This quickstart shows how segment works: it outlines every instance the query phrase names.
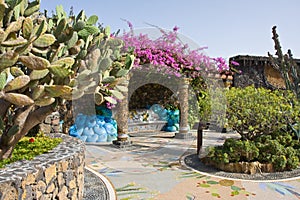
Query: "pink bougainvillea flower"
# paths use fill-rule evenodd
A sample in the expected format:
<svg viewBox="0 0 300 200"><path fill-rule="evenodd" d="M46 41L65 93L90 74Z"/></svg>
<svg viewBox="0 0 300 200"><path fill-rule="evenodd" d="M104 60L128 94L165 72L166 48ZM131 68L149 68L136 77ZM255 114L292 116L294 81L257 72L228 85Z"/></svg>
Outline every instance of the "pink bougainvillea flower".
<svg viewBox="0 0 300 200"><path fill-rule="evenodd" d="M235 66L239 66L239 63L235 61L231 61L231 64Z"/></svg>
<svg viewBox="0 0 300 200"><path fill-rule="evenodd" d="M173 29L174 33L175 32L179 30L179 27L175 26Z"/></svg>
<svg viewBox="0 0 300 200"><path fill-rule="evenodd" d="M131 31L122 34L121 39L125 42L124 51L128 51L133 50L135 56L134 69L140 69L142 65L149 64L156 65L157 71L166 74L178 76L186 76L195 78L207 73L208 71L213 72L220 72L228 70L230 69L225 59L220 57L212 59L201 50L208 48L206 47L191 50L187 44L185 44L178 38L178 34L177 32L179 28L175 26L172 31L166 31L158 27L154 26L159 29L162 35L156 39L150 39L147 34L134 35L132 24L125 19Z"/></svg>

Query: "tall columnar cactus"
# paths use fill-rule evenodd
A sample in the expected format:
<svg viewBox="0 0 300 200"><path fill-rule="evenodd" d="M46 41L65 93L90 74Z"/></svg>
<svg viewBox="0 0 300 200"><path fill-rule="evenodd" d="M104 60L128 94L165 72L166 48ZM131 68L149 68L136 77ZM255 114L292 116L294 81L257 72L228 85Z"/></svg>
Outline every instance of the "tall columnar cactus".
<svg viewBox="0 0 300 200"><path fill-rule="evenodd" d="M62 100L70 100L79 98L85 94L94 94L96 104L100 104L105 100L116 103L113 97L122 99L122 91L127 90L118 85L131 68L134 57L128 54L124 54L120 51L124 43L120 40L110 37L109 28L96 27L98 16L87 17L82 10L78 16L68 16L61 6L57 7L55 16L47 17L39 12L40 1L16 0L0 0L0 117L0 159L11 157L11 152L18 141L27 134L29 130L42 121L47 115L51 113Z"/></svg>
<svg viewBox="0 0 300 200"><path fill-rule="evenodd" d="M274 40L276 53L274 54L278 57L273 57L269 52L268 54L269 58L273 67L280 72L281 75L284 80L286 88L287 89L293 91L297 97L299 101L300 97L300 91L299 87L300 81L300 68L297 64L293 58L291 51L292 50L288 50L287 54L283 54L279 40L279 37L276 31L276 27L275 25L272 29L272 33L273 35L272 39Z"/></svg>

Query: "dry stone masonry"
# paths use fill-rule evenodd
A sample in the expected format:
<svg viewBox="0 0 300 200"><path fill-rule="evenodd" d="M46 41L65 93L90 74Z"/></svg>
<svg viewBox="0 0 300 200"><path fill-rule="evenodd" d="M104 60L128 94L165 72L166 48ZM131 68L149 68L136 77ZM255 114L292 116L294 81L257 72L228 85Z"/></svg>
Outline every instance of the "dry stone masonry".
<svg viewBox="0 0 300 200"><path fill-rule="evenodd" d="M20 199L24 200L39 199L47 200L48 199L54 199L65 200L70 199L75 200L83 198L84 178L84 170L85 146L80 140L63 134L50 134L54 137L63 137L63 142L50 152L36 157L32 160L22 160L6 166L6 169L0 169L0 200L9 200Z"/></svg>

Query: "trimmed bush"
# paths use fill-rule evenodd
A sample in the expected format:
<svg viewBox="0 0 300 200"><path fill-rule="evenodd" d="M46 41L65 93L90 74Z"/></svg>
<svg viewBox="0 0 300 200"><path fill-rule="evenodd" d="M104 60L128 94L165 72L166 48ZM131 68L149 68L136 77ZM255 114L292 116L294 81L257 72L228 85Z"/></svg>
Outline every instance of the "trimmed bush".
<svg viewBox="0 0 300 200"><path fill-rule="evenodd" d="M209 147L208 151L207 158L216 163L221 163L228 164L226 163L247 162L253 162L257 161L264 164L272 163L275 171L280 171L296 169L299 165L299 161L300 153L299 143L296 137L293 138L290 134L286 132L282 132L280 136L279 133L268 135L264 135L257 137L254 141L248 140L234 139L232 138L226 139L222 146Z"/></svg>

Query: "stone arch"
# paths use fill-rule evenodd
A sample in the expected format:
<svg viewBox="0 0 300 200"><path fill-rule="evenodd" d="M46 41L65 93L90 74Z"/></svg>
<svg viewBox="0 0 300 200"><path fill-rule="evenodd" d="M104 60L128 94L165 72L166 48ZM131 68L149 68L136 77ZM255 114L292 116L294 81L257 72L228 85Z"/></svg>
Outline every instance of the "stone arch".
<svg viewBox="0 0 300 200"><path fill-rule="evenodd" d="M185 139L191 137L191 135L189 132L188 118L188 114L189 86L189 79L185 78L181 78L156 72L155 70L151 71L152 70L132 70L128 76L127 80L124 84L124 86L128 87L128 92L123 100L118 105L115 110L116 115L115 117L118 123L118 135L120 136L128 132L128 126L129 110L128 106L129 100L135 90L144 85L150 83L159 84L169 89L176 95L179 102L180 108L180 128L179 133L176 133L176 137Z"/></svg>
<svg viewBox="0 0 300 200"><path fill-rule="evenodd" d="M156 104L165 105L171 102L172 98L172 97L176 97L173 99L177 100L177 98L172 90L165 86L160 84L161 83L147 83L135 89L132 93L128 98L129 100L129 110L136 109L146 109L152 107L150 106Z"/></svg>

